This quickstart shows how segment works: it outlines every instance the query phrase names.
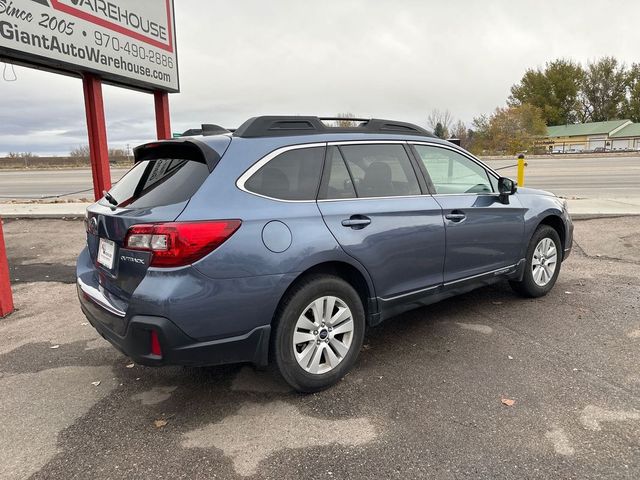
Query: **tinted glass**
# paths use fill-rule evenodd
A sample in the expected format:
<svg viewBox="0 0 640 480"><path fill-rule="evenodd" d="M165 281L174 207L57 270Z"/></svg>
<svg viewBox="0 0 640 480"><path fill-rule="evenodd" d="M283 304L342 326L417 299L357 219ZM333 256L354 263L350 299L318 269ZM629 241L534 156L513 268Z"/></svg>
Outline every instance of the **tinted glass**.
<svg viewBox="0 0 640 480"><path fill-rule="evenodd" d="M424 145L414 145L422 160L434 186L437 194L484 193L492 193L493 189L486 170L482 167L468 158L452 150Z"/></svg>
<svg viewBox="0 0 640 480"><path fill-rule="evenodd" d="M210 173L206 165L199 162L181 159L159 159L139 162L113 186L109 192L115 199L121 207L144 208L179 203L189 199L198 189Z"/></svg>
<svg viewBox="0 0 640 480"><path fill-rule="evenodd" d="M327 162L325 168L325 183L322 188L319 198L326 199L340 199L355 198L356 194L352 181L341 154L337 147L329 147L327 154Z"/></svg>
<svg viewBox="0 0 640 480"><path fill-rule="evenodd" d="M421 193L417 179L409 158L402 145L347 145L340 148L352 177L358 197L379 197L417 195Z"/></svg>
<svg viewBox="0 0 640 480"><path fill-rule="evenodd" d="M245 188L250 191L261 195L284 200L315 200L324 160L324 147L314 147L290 150L279 155L266 164L246 181Z"/></svg>

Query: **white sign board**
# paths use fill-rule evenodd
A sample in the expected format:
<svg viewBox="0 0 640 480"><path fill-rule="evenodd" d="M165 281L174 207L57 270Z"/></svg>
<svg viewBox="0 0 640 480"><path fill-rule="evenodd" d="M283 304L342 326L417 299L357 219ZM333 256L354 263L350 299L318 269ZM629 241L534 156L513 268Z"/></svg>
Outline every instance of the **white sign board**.
<svg viewBox="0 0 640 480"><path fill-rule="evenodd" d="M147 90L179 91L179 85L174 22L173 0L0 0L0 57L29 65L70 72L94 72L110 83Z"/></svg>

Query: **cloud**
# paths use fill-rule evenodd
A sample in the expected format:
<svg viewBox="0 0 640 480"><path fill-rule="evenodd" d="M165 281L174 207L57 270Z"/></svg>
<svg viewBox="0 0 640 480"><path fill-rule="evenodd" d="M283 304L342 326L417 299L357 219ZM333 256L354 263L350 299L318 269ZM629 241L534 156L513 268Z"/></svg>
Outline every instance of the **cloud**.
<svg viewBox="0 0 640 480"><path fill-rule="evenodd" d="M615 9L626 12L614 22L602 22L606 9L584 8L584 2L571 0L561 2L532 0L481 2L470 0L435 4L416 0L389 1L337 0L324 2L274 1L213 2L205 0L181 0L175 5L182 92L171 96L172 130L181 131L205 122L234 127L249 117L260 114L307 114L334 115L339 112L398 119L424 124L428 113L432 108L447 109L466 122L505 103L511 85L518 81L527 68L539 66L554 58L565 57L584 62L610 54L629 64L636 60L635 46L640 39L634 20L640 13L640 3L627 0L620 1ZM64 153L79 143L87 143L81 85L78 79L16 67L17 82L1 83L0 152L18 149L37 152ZM105 105L111 146L119 147L153 138L155 130L151 95L105 86ZM65 131L70 133L56 136L40 134L47 131Z"/></svg>

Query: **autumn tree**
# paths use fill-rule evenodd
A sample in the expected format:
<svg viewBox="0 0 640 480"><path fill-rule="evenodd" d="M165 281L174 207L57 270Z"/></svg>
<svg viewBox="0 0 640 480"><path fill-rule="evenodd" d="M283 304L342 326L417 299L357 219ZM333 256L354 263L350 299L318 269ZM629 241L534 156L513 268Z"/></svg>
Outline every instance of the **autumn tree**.
<svg viewBox="0 0 640 480"><path fill-rule="evenodd" d="M560 59L547 63L544 69L528 69L518 84L512 86L508 104L512 106L527 104L537 107L541 109L543 118L547 125L557 125L577 122L581 117L580 91L583 85L584 71L580 65L570 60Z"/></svg>
<svg viewBox="0 0 640 480"><path fill-rule="evenodd" d="M475 153L500 153L512 155L532 148L537 137L546 134L546 126L541 109L535 106L527 104L516 105L503 108L497 108L490 117L484 116L474 118L474 142L472 148Z"/></svg>

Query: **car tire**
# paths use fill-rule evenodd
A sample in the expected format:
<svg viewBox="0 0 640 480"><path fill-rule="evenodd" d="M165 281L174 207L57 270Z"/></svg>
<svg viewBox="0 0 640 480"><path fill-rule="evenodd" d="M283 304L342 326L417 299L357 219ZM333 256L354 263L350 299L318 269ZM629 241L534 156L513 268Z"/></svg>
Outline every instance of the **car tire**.
<svg viewBox="0 0 640 480"><path fill-rule="evenodd" d="M353 287L341 278L331 275L313 275L304 279L288 292L276 312L274 333L272 337L271 353L280 374L297 391L307 393L323 390L335 384L351 369L356 360L362 345L365 327L365 314L361 298Z"/></svg>
<svg viewBox="0 0 640 480"><path fill-rule="evenodd" d="M540 297L546 295L554 286L560 271L563 253L562 246L559 235L555 229L547 225L540 225L534 233L528 246L526 257L525 270L521 281L510 281L510 285L515 292L525 297L534 298ZM550 270L550 259L553 258L548 252L555 251L555 263L552 272Z"/></svg>

